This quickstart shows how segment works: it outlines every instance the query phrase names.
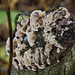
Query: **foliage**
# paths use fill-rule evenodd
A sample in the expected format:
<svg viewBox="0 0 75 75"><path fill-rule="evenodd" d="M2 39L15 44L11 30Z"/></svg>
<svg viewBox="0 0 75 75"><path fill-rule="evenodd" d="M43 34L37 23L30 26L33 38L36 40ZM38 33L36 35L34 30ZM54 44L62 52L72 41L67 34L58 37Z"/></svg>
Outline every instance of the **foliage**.
<svg viewBox="0 0 75 75"><path fill-rule="evenodd" d="M4 23L8 26L7 27L9 26L6 24L8 24L7 15L5 10L0 10L0 23ZM15 25L14 22L15 16L20 12L16 11L11 10L11 19L13 31L15 27L13 26Z"/></svg>

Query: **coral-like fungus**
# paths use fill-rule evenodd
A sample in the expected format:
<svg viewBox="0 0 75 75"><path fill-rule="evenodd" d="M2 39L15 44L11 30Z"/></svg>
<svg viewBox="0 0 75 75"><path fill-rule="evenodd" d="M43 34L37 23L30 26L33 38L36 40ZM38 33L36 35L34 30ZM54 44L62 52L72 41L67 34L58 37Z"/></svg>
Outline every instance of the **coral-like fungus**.
<svg viewBox="0 0 75 75"><path fill-rule="evenodd" d="M43 69L48 66L56 63L60 62L61 60L67 53L66 53L69 47L73 47L72 46L75 40L75 38L74 40L75 34L72 22L73 22L73 18L66 8L62 7L60 7L60 8L56 10L51 12L51 10L48 14L46 11L36 10L31 13L30 18L23 18L18 24L17 22L15 34L13 40L13 64L15 68L19 70L20 68L21 70L26 69L36 71L37 68L42 69ZM10 53L10 39L9 37L6 43L6 52L9 57Z"/></svg>

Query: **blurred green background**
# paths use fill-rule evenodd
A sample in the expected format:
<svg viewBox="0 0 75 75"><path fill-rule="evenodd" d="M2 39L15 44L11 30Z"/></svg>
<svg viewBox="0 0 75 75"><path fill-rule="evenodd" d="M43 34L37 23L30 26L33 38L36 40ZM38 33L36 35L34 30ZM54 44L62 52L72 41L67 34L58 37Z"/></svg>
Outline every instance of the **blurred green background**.
<svg viewBox="0 0 75 75"><path fill-rule="evenodd" d="M5 10L0 10L0 28L1 26L0 31L1 35L0 36L0 69L4 71L5 73L7 71L9 60L7 54L6 56L6 51L5 46L7 37L9 36L8 31L8 24L7 15ZM13 31L15 27L14 21L15 17L19 12L20 11L11 10L11 17L12 27ZM3 36L3 34L4 34L4 35Z"/></svg>

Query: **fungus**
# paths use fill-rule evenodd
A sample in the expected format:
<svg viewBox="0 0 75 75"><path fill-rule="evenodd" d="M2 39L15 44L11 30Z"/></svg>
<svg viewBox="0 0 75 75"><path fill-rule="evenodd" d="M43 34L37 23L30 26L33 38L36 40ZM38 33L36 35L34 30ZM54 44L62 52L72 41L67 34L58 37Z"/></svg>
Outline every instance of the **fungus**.
<svg viewBox="0 0 75 75"><path fill-rule="evenodd" d="M66 8L62 7L60 7L60 8L54 11L49 11L45 12L47 11L36 10L31 13L30 18L25 18L24 20L24 18L19 22L21 23L17 23L16 28L15 35L13 39L13 64L14 66L17 70L22 69L20 70L26 69L36 71L37 67L39 69L43 69L48 66L51 65L56 64L54 63L59 63L62 59L60 60L59 56L60 58L61 56L60 55L64 56L63 57L62 58L68 53L65 53L70 51L68 50L72 45L75 41L75 39L72 39L75 37L74 33L75 35L75 28L71 27L73 26L73 18L71 14L70 14ZM6 53L9 57L10 53L10 38L8 38L6 44ZM65 50L67 49L68 51ZM64 55L63 54L64 52Z"/></svg>

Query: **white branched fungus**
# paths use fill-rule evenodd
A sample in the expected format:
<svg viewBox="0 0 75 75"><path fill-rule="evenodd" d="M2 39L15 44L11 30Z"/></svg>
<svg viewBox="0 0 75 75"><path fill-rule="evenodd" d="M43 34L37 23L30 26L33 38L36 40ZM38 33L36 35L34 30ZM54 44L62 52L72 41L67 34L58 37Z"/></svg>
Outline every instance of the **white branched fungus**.
<svg viewBox="0 0 75 75"><path fill-rule="evenodd" d="M36 10L31 13L30 18L26 18L25 20L25 18L21 20L20 24L17 24L16 26L16 30L15 35L13 39L13 64L15 68L19 70L20 68L21 70L26 69L36 71L37 68L42 69L44 69L47 65L51 65L54 60L57 62L60 62L58 58L55 58L58 56L54 56L61 53L64 48L61 44L57 39L57 35L59 37L63 37L63 36L65 32L65 31L69 30L69 26L68 25L73 21L68 19L71 17L71 16L69 12L68 12L66 8L62 7L60 7L60 8L54 11L47 13L45 12L47 11ZM10 38L8 38L6 44L6 52L9 57L10 54ZM55 55L54 53L55 51Z"/></svg>

